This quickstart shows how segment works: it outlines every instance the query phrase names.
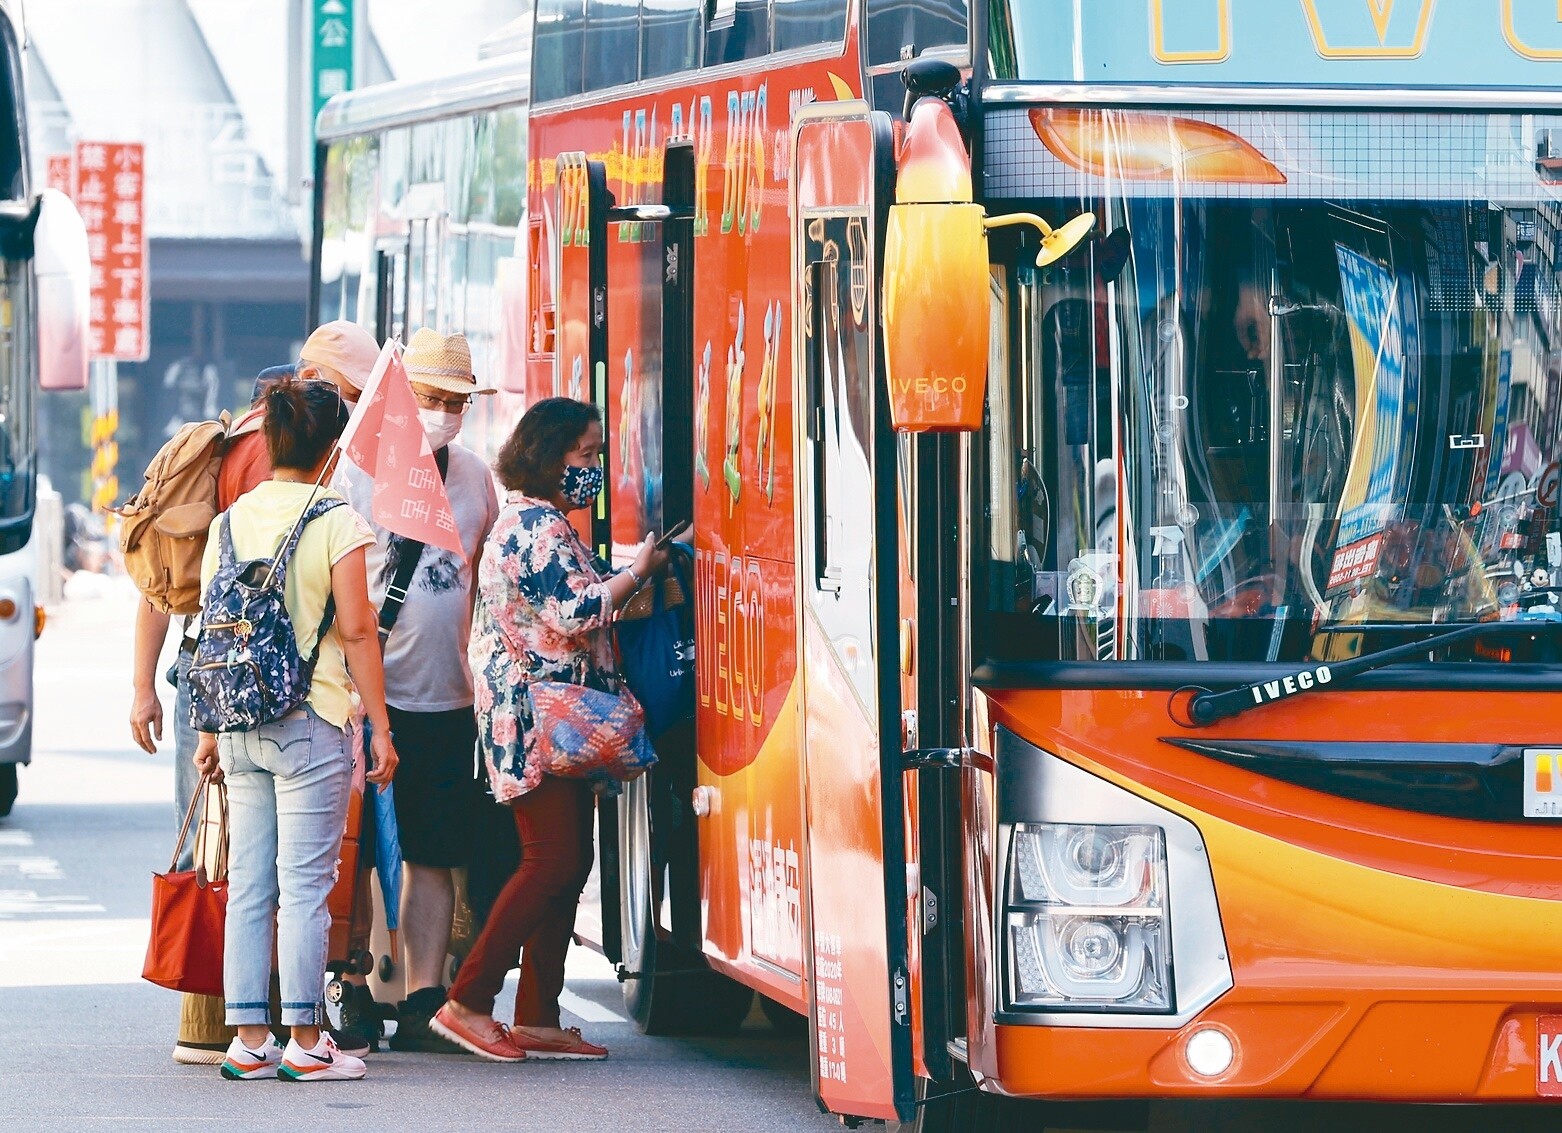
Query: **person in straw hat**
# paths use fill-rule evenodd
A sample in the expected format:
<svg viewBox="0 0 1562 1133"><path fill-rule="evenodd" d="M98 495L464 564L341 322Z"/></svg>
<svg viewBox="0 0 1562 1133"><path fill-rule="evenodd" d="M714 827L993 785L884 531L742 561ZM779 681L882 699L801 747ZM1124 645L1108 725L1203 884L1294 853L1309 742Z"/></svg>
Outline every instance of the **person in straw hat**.
<svg viewBox="0 0 1562 1133"><path fill-rule="evenodd" d="M499 510L493 481L484 459L458 442L464 416L475 396L495 392L475 378L465 337L422 328L412 337L403 358L420 419L442 472L463 551L458 554L434 546L418 545L375 525L376 544L367 553L371 599L380 610L409 553L419 556L403 586L406 593L383 645L389 719L401 761L394 798L404 866L400 928L407 998L399 1006L391 1048L401 1051L451 1051L455 1047L429 1030L428 1021L447 996L442 981L454 910L453 870L468 865L481 791L473 775L473 754L477 740L472 679L466 656L471 627L476 563ZM344 462L343 492L359 514L372 515L373 480L361 470Z"/></svg>

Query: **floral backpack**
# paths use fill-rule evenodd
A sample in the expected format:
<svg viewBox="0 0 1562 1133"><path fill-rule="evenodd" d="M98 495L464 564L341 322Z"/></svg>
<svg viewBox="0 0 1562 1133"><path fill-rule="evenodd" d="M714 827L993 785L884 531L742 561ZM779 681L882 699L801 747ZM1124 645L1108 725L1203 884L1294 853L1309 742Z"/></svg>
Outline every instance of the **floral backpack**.
<svg viewBox="0 0 1562 1133"><path fill-rule="evenodd" d="M287 568L306 524L346 502L339 499L322 499L308 505L274 557L238 561L233 545L228 514L221 521L219 565L206 591L200 632L189 672L192 726L204 732L252 731L299 708L308 696L320 645L334 618L334 601L328 598L313 650L307 658L300 657L295 630L284 600Z"/></svg>

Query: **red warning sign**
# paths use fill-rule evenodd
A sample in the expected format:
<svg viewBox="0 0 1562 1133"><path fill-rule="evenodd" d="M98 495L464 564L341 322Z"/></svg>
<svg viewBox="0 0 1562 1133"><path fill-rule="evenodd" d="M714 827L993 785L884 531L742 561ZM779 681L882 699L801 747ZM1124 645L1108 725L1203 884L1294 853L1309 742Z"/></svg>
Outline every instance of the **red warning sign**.
<svg viewBox="0 0 1562 1133"><path fill-rule="evenodd" d="M73 198L87 230L92 267L90 353L92 357L132 361L146 360L149 352L149 295L146 276L147 251L144 218L144 147L139 143L114 143L81 141L75 147L75 184Z"/></svg>

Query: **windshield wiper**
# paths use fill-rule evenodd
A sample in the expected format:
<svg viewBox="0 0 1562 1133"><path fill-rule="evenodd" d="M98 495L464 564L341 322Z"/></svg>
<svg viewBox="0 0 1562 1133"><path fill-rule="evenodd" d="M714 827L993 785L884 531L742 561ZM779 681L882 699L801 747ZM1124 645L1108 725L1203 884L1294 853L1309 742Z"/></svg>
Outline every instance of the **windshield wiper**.
<svg viewBox="0 0 1562 1133"><path fill-rule="evenodd" d="M1323 688L1336 688L1364 673L1405 660L1419 657L1433 650L1476 637L1517 633L1530 634L1562 624L1553 620L1537 618L1533 620L1475 623L1459 626L1423 639L1343 661L1312 666L1274 679L1258 681L1221 692L1215 692L1201 686L1186 686L1173 695L1169 708L1172 718L1182 727L1203 727L1259 707ZM1180 719L1178 706L1185 692L1193 696L1182 703Z"/></svg>

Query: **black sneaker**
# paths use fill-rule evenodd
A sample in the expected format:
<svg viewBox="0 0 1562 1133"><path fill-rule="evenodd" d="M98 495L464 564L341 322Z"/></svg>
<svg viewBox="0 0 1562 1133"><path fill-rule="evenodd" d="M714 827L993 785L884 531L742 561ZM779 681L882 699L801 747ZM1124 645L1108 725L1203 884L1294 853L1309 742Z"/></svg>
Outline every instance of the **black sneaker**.
<svg viewBox="0 0 1562 1133"><path fill-rule="evenodd" d="M338 1046L343 1052L359 1056L370 1051L379 1052L379 1041L384 1035L384 1010L374 999L371 991L364 985L347 984L345 996L339 1008L341 1027L332 1033Z"/></svg>
<svg viewBox="0 0 1562 1133"><path fill-rule="evenodd" d="M393 1051L411 1053L463 1053L461 1047L433 1031L430 1027L431 1018L447 1000L447 989L441 986L417 990L398 1005L398 1022L396 1030L387 1041Z"/></svg>
<svg viewBox="0 0 1562 1133"><path fill-rule="evenodd" d="M352 1028L347 1030L331 1029L327 1032L342 1053L361 1058L377 1047Z"/></svg>

